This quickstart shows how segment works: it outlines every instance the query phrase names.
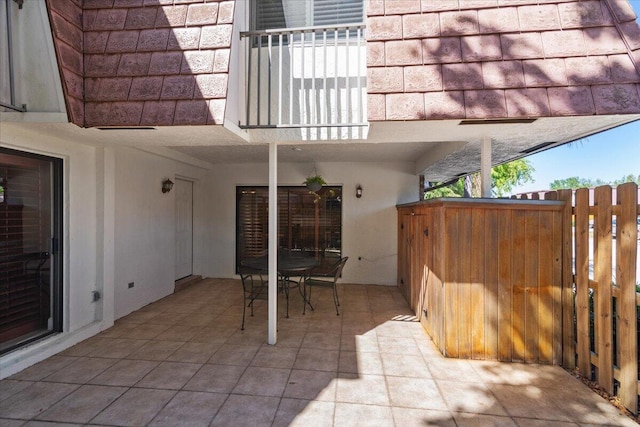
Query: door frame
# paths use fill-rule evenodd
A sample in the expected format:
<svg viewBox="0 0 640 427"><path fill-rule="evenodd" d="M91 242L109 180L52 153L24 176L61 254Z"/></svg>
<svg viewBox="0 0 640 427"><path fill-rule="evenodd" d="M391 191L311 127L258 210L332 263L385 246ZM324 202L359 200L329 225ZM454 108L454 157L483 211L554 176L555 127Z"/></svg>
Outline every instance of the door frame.
<svg viewBox="0 0 640 427"><path fill-rule="evenodd" d="M174 270L174 281L178 281L194 274L194 235L194 217L195 185L196 181L195 179L180 175L175 175L176 184L178 180L187 182L191 184L191 263L190 274L177 279L175 279L176 274ZM176 226L177 214L177 210L174 220L174 227ZM174 259L174 269L177 265L175 262L175 256ZM174 201L177 205L177 197Z"/></svg>
<svg viewBox="0 0 640 427"><path fill-rule="evenodd" d="M53 334L62 332L64 323L64 303L63 292L64 288L63 281L64 275L63 271L64 245L63 237L64 225L63 205L64 195L64 162L62 158L9 148L0 147L0 153L3 153L50 162L52 167L51 184L51 245L50 249L51 257L51 285L52 298L51 313L53 322L50 330L18 342L13 345L2 350L2 355Z"/></svg>

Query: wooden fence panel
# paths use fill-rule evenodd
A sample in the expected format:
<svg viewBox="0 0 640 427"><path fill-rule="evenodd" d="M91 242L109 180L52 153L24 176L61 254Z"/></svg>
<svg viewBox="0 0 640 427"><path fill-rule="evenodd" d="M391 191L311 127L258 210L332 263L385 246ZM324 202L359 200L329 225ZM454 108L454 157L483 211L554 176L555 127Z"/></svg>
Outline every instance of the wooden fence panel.
<svg viewBox="0 0 640 427"><path fill-rule="evenodd" d="M591 379L590 344L589 281L589 189L578 189L575 194L575 233L576 297L577 345L578 367L581 374L585 377Z"/></svg>
<svg viewBox="0 0 640 427"><path fill-rule="evenodd" d="M498 220L498 287L501 291L498 295L498 360L512 361L512 348L513 334L512 328L508 326L500 327L502 325L511 325L512 319L512 290L513 285L510 277L512 269L512 250L510 239L513 223L513 213L500 216Z"/></svg>
<svg viewBox="0 0 640 427"><path fill-rule="evenodd" d="M561 346L563 366L569 369L574 369L576 365L576 338L574 328L575 301L573 287L573 251L572 202L573 191L569 190L559 190L556 194L557 199L565 201L565 206L563 210L562 227L562 253L561 264L562 286L561 294L562 306L558 307L562 314L562 340L557 342Z"/></svg>
<svg viewBox="0 0 640 427"><path fill-rule="evenodd" d="M525 249L524 256L525 260L524 269L524 297L525 359L526 363L533 363L538 361L540 356L538 349L539 327L538 318L541 294L541 284L538 275L538 269L540 266L540 221L539 212L525 212Z"/></svg>
<svg viewBox="0 0 640 427"><path fill-rule="evenodd" d="M485 359L485 324L484 320L485 312L485 290L487 282L485 278L485 269L477 268L483 264L485 252L478 249L484 248L485 222L486 210L482 209L471 209L471 244L470 255L471 261L470 282L469 280L470 292L471 322L470 326L471 334L471 358L476 359Z"/></svg>
<svg viewBox="0 0 640 427"><path fill-rule="evenodd" d="M485 325L484 329L485 337L485 353L488 358L494 359L498 358L498 326L499 322L498 313L500 288L498 286L498 257L491 257L486 257L485 272L485 286L488 292L492 297L485 297ZM492 254L498 254L498 216L496 211L487 211L485 221L485 253Z"/></svg>
<svg viewBox="0 0 640 427"><path fill-rule="evenodd" d="M526 283L526 278L525 274L526 262L525 257L521 256L515 256L512 261L512 304L512 360L525 362L525 315L526 311L525 307L526 301L525 291ZM526 230L526 222L525 211L513 211L513 224L514 230ZM515 254L524 254L525 241L523 233L518 233L516 238L514 239L512 251Z"/></svg>
<svg viewBox="0 0 640 427"><path fill-rule="evenodd" d="M613 335L612 298L612 214L612 196L611 187L607 185L596 188L595 193L596 212L595 235L598 242L594 254L594 274L595 280L598 284L598 298L597 305L598 311L595 321L597 325L597 340L596 349L598 356L598 383L609 393L613 393L613 348L612 339Z"/></svg>
<svg viewBox="0 0 640 427"><path fill-rule="evenodd" d="M619 345L620 386L619 391L621 402L627 408L636 408L638 403L638 367L637 354L638 350L637 333L637 323L636 272L638 236L637 223L637 186L631 183L621 185L617 189L617 201L619 206L616 217L616 283L620 291L617 301L617 333Z"/></svg>

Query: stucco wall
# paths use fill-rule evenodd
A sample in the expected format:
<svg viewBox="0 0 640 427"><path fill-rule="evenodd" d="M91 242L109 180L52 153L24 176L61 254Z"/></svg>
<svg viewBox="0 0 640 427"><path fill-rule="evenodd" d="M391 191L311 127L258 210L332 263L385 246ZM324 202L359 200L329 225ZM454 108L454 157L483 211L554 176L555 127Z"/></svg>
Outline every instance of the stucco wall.
<svg viewBox="0 0 640 427"><path fill-rule="evenodd" d="M174 288L175 256L175 192L161 193L161 182L167 178L174 180L176 175L189 179L194 180L194 207L200 206L199 195L200 183L206 170L182 163L160 156L125 147L118 147L115 152L115 186L116 190L115 215L114 302L116 319L173 292ZM193 213L200 218L194 225L194 235L198 235L203 222L201 208ZM134 282L134 288L127 287L129 282Z"/></svg>
<svg viewBox="0 0 640 427"><path fill-rule="evenodd" d="M343 282L396 285L397 240L395 204L418 200L418 180L412 173L412 164L395 162L381 163L346 163L318 163L315 168L331 185L343 185L343 255L351 257L343 272ZM208 173L201 202L205 204L206 225L202 234L195 236L196 269L206 276L215 277L235 277L235 189L237 185L267 185L268 168L266 164L239 164L217 165ZM279 185L300 185L313 168L312 164L304 163L278 164ZM358 183L363 187L363 196L359 200L355 196L355 189Z"/></svg>

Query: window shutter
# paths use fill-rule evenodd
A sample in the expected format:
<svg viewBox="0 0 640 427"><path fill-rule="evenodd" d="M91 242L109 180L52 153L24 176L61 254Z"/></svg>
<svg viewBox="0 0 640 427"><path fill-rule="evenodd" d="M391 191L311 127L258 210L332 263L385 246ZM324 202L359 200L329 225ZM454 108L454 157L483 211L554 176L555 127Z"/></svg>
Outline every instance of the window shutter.
<svg viewBox="0 0 640 427"><path fill-rule="evenodd" d="M256 0L256 6L255 29L258 30L273 29L286 28L286 23L282 1L283 0Z"/></svg>
<svg viewBox="0 0 640 427"><path fill-rule="evenodd" d="M363 23L363 0L314 0L314 26L326 26L340 24Z"/></svg>

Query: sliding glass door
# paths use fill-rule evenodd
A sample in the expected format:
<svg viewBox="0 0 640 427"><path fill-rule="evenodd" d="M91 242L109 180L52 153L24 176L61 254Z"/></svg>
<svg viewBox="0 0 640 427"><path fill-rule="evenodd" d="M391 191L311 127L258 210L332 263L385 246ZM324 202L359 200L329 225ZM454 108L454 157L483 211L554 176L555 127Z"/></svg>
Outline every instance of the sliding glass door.
<svg viewBox="0 0 640 427"><path fill-rule="evenodd" d="M62 160L53 158L0 148L0 355L49 334L61 330L61 261L60 238L62 225L61 216Z"/></svg>

